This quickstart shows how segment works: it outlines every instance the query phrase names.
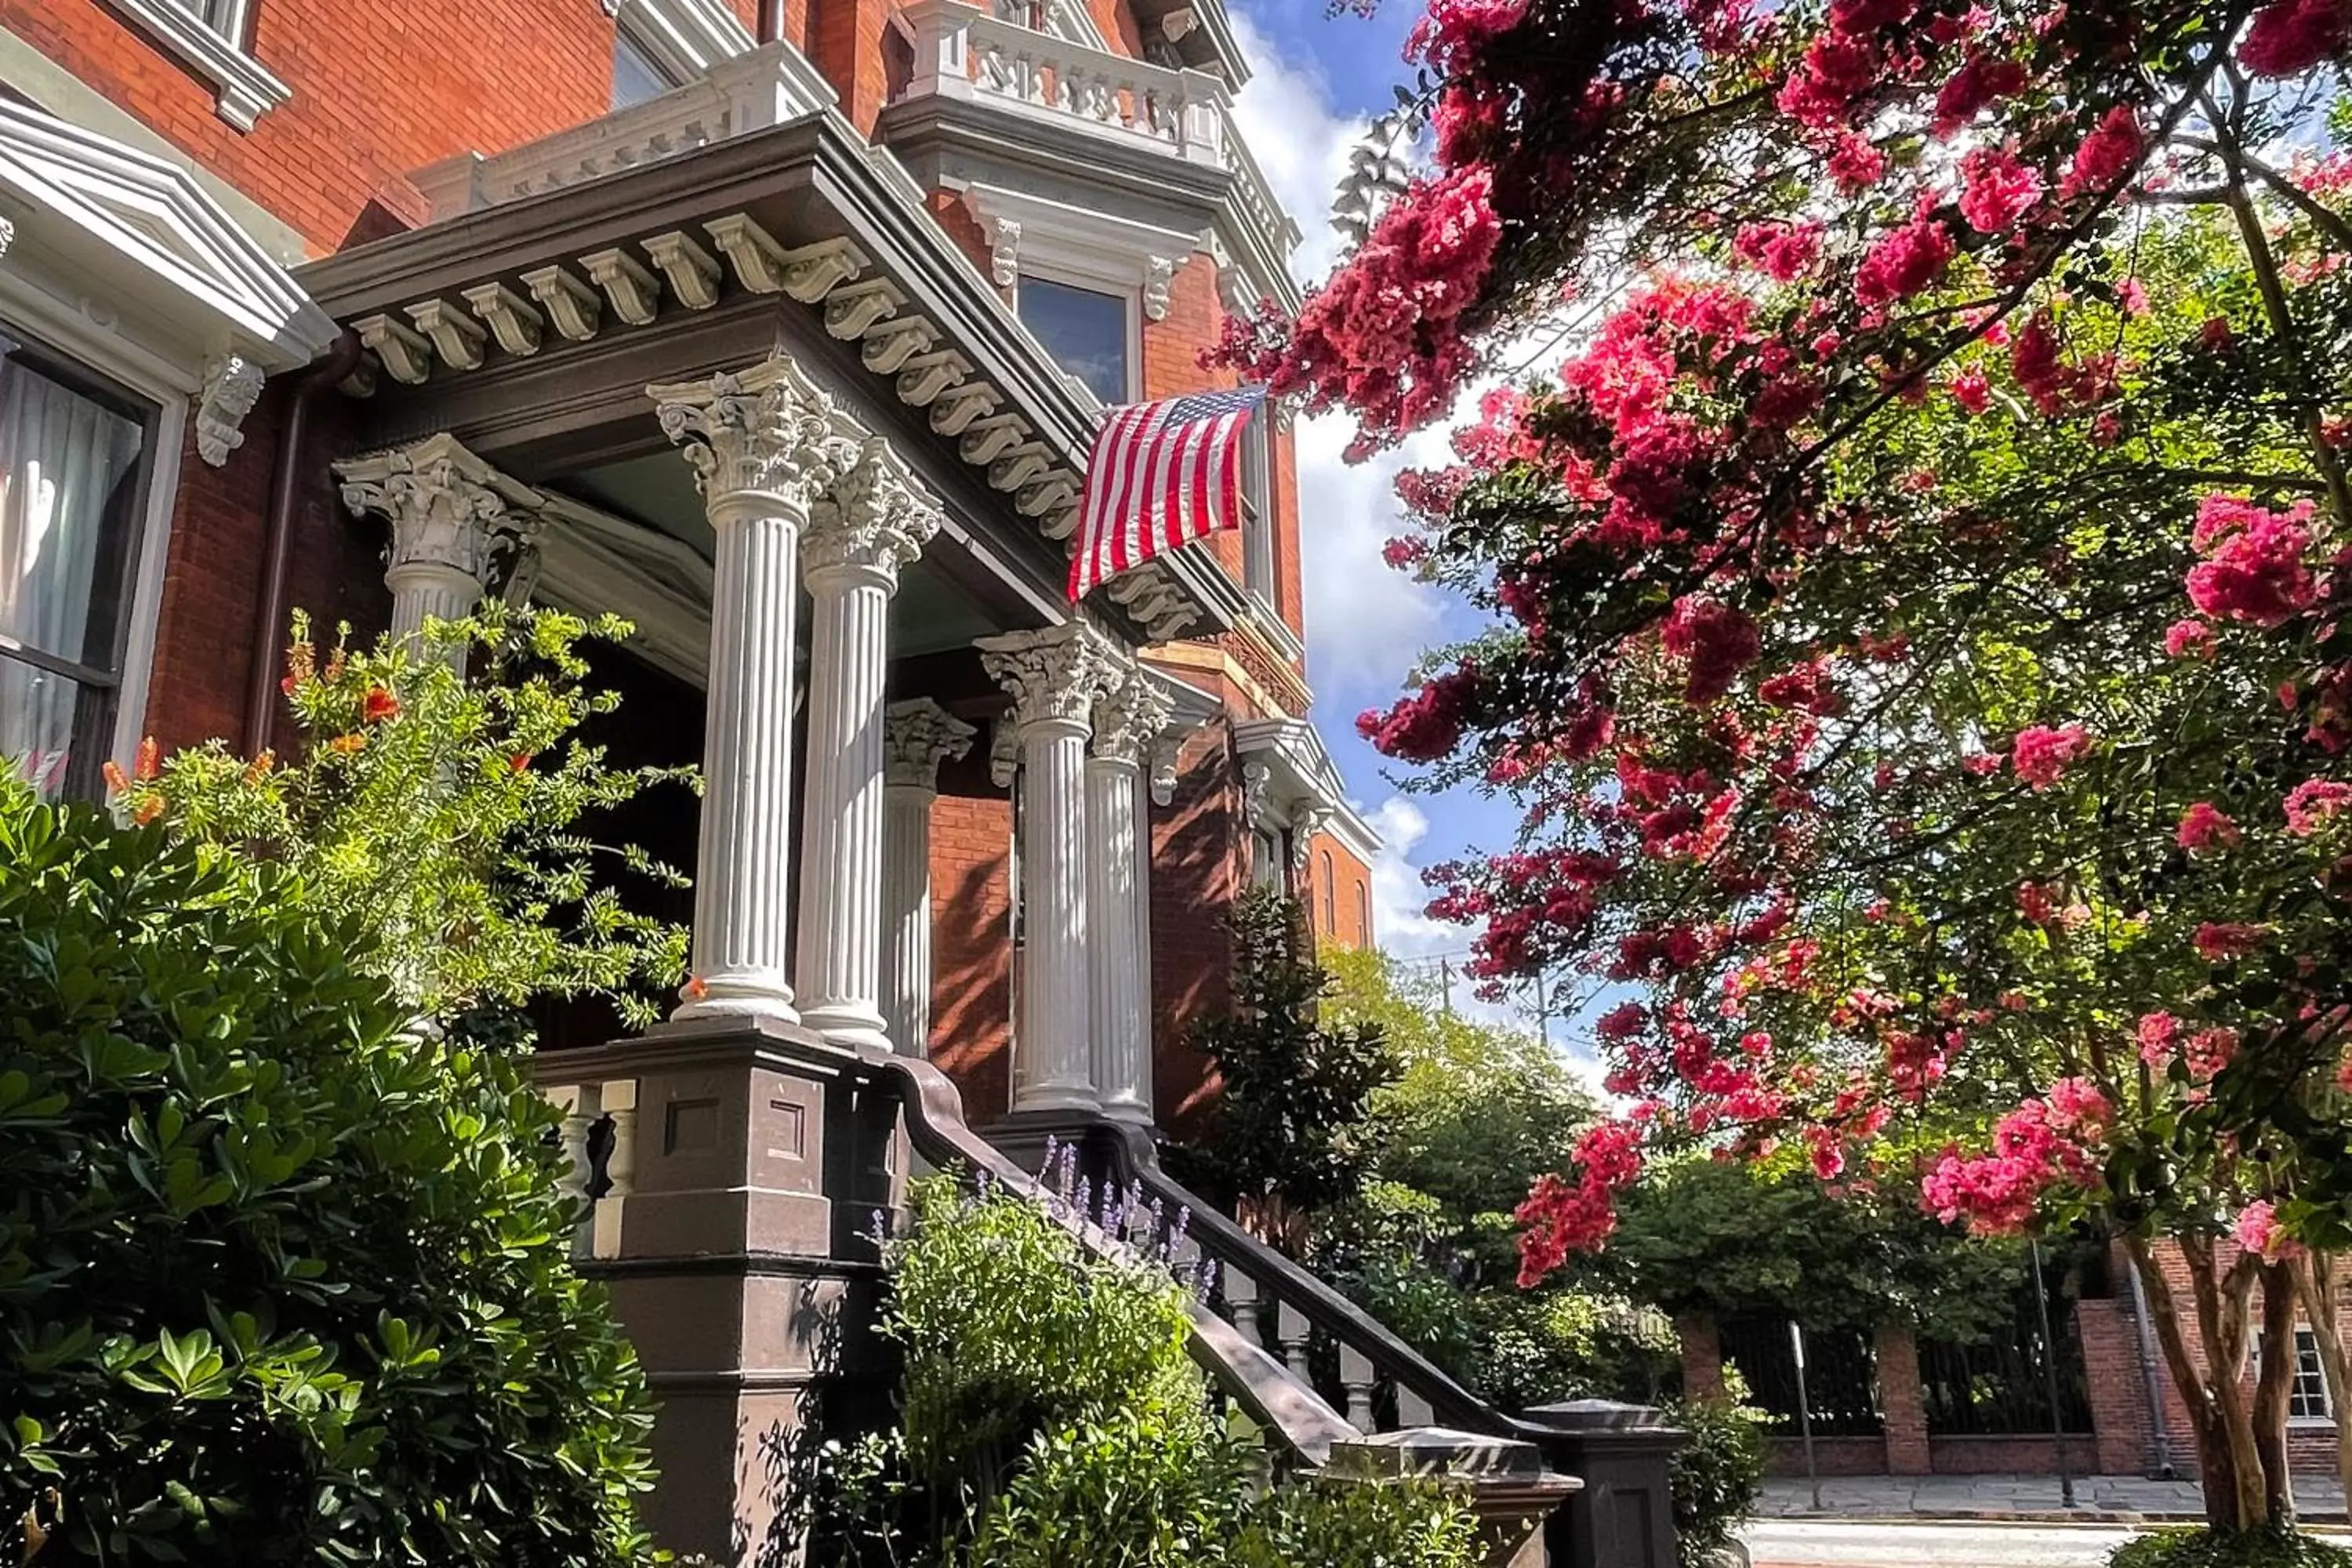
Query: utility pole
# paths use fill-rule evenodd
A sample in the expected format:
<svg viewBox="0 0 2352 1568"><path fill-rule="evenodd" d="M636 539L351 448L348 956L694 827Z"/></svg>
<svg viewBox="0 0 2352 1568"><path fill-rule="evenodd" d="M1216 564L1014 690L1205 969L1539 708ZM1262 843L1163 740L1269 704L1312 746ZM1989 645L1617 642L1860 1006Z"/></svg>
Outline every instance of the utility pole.
<svg viewBox="0 0 2352 1568"><path fill-rule="evenodd" d="M1448 1020L1454 1016L1452 993L1453 977L1450 958L1440 958L1444 1011Z"/></svg>
<svg viewBox="0 0 2352 1568"><path fill-rule="evenodd" d="M1549 1017L1548 975L1539 968L1534 981L1540 1039L1548 1053L1550 1046L1549 1028Z"/></svg>

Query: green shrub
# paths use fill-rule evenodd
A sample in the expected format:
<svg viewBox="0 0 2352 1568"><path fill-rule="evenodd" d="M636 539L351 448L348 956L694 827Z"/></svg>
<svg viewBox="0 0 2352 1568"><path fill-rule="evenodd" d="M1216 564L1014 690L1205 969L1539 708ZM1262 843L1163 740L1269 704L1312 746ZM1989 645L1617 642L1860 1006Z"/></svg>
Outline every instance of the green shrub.
<svg viewBox="0 0 2352 1568"><path fill-rule="evenodd" d="M562 1568L643 1560L631 1499L648 1483L644 1382L632 1352L569 1264L575 1205L558 1194L554 1114L510 1059L403 1037L414 1012L389 990L366 928L319 916L290 873L79 808L49 807L7 782L0 791L0 1560L19 1562L32 1531L48 1535L37 1563L415 1563Z"/></svg>
<svg viewBox="0 0 2352 1568"><path fill-rule="evenodd" d="M1749 1517L1760 1491L1769 1450L1766 1434L1768 1416L1746 1404L1736 1373L1727 1368L1727 1398L1678 1402L1666 1407L1671 1421L1689 1433L1688 1441L1673 1456L1670 1479L1677 1539L1685 1562L1696 1562L1712 1551L1729 1544L1738 1526Z"/></svg>
<svg viewBox="0 0 2352 1568"><path fill-rule="evenodd" d="M2110 1568L2340 1568L2352 1563L2352 1552L2292 1531L2263 1529L2247 1531L2219 1532L2206 1530L2165 1530L2141 1535L2117 1547L2108 1559Z"/></svg>
<svg viewBox="0 0 2352 1568"><path fill-rule="evenodd" d="M905 1568L1475 1568L1471 1517L1458 1500L1433 1489L1289 1479L1261 1489L1244 1434L1224 1430L1189 1352L1186 1289L1150 1263L1088 1258L1071 1231L1033 1201L1002 1192L970 1198L943 1177L918 1188L914 1230L884 1248L892 1293L883 1330L903 1353L902 1432L835 1452L820 1482L811 1561Z"/></svg>

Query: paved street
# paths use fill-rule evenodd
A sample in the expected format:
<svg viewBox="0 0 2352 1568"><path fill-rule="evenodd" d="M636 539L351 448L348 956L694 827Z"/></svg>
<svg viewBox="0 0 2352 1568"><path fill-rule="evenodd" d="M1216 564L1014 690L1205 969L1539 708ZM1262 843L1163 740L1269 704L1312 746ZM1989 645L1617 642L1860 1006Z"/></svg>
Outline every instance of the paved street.
<svg viewBox="0 0 2352 1568"><path fill-rule="evenodd" d="M2060 1483L2051 1477L1982 1476L1883 1477L1824 1478L1821 1487L1823 1515L1846 1519L1916 1518L1955 1520L2030 1517L2063 1514ZM2202 1516L2201 1492L2194 1480L2153 1480L2133 1476L2091 1476L2076 1479L2078 1509L2095 1516L2127 1515L2148 1521L2193 1521ZM2295 1500L2305 1519L2316 1521L2341 1521L2344 1508L2341 1489L2334 1478L2305 1473L2294 1477ZM1768 1479L1756 1511L1762 1517L1801 1517L1811 1513L1810 1489L1801 1478L1776 1477Z"/></svg>
<svg viewBox="0 0 2352 1568"><path fill-rule="evenodd" d="M2100 1526L1776 1520L1759 1520L1743 1532L1757 1568L2099 1568L2112 1549L2133 1533L2126 1526Z"/></svg>

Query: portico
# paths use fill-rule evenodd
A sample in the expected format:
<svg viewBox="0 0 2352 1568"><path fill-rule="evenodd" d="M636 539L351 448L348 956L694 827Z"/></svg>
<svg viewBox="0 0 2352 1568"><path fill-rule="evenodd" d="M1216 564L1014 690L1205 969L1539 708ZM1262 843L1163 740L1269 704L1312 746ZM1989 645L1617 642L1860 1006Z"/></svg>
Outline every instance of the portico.
<svg viewBox="0 0 2352 1568"><path fill-rule="evenodd" d="M845 1052L925 1054L930 1043L935 926L931 828L941 763L963 759L984 724L1015 736L1017 1002L1008 1004L1014 1111L1024 1117L1151 1121L1147 766L1187 700L1135 653L1156 640L1229 625L1235 595L1213 565L1171 558L1075 614L1058 591L1093 419L1083 393L1052 369L932 224L898 224L909 194L832 114L822 112L570 189L497 202L499 159L486 162L445 221L306 268L304 284L372 349L367 419L383 444L336 467L348 507L387 526L394 629L404 636L490 593L627 617L645 630L632 653L702 698L700 765L705 782L694 860L693 966L675 1018L796 1025Z"/></svg>

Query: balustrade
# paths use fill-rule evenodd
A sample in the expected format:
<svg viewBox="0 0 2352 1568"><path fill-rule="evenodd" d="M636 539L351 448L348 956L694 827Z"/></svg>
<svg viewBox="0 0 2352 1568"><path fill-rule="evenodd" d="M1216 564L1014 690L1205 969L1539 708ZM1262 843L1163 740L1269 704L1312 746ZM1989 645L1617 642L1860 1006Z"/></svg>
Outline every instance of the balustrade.
<svg viewBox="0 0 2352 1568"><path fill-rule="evenodd" d="M1228 94L1221 81L1205 72L1160 67L1022 26L958 0L920 0L898 13L915 46L916 72L901 100L931 96L987 100L1087 132L1133 140L1194 162L1224 166Z"/></svg>
<svg viewBox="0 0 2352 1568"><path fill-rule="evenodd" d="M636 1153L637 1081L633 1079L562 1081L559 1075L541 1074L541 1090L562 1114L561 1137L568 1165L562 1184L566 1194L587 1205L575 1228L572 1255L578 1259L608 1259L620 1256L622 1216L626 1199L633 1189Z"/></svg>

